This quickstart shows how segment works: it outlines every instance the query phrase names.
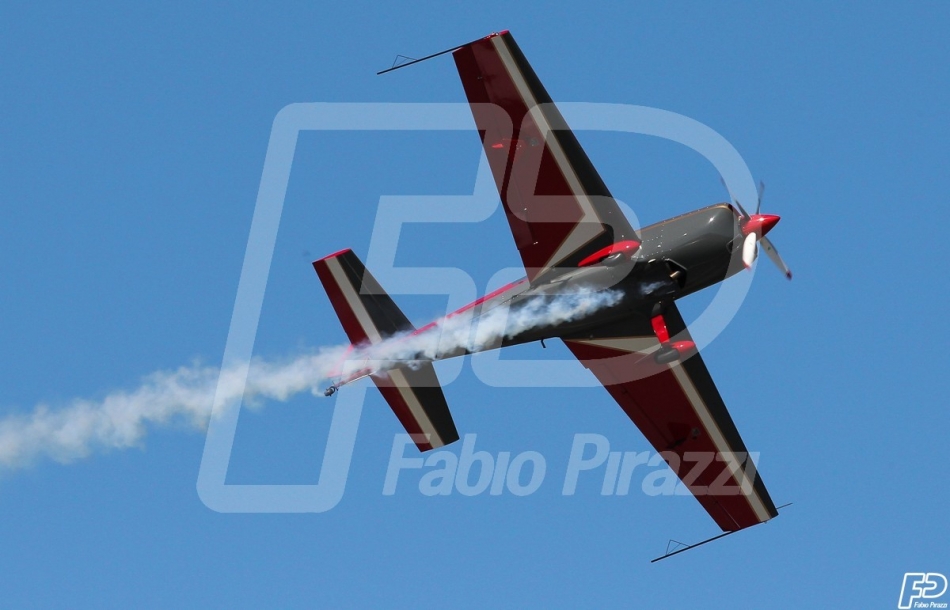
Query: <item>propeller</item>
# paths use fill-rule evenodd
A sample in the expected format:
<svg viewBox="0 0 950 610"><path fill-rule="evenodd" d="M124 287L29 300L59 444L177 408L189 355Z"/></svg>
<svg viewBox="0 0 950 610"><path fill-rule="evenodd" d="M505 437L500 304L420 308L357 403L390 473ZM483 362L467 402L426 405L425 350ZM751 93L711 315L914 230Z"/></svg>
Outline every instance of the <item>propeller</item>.
<svg viewBox="0 0 950 610"><path fill-rule="evenodd" d="M742 257L743 263L747 270L750 268L756 256L756 237L755 233L749 233L745 238L743 242Z"/></svg>
<svg viewBox="0 0 950 610"><path fill-rule="evenodd" d="M749 214L737 199L733 198L723 179L723 183L740 213L740 226L744 235L742 249L742 260L745 267L749 269L756 258L757 252L757 243L761 244L770 260L783 272L787 279L792 280L792 273L772 243L765 235L779 221L780 217L773 215L764 215L760 213L765 186L764 182L760 181L758 189L756 209L755 214Z"/></svg>
<svg viewBox="0 0 950 610"><path fill-rule="evenodd" d="M767 237L763 236L760 242L770 260L781 270L788 280L792 280L792 273L788 266L785 263L772 243Z"/></svg>

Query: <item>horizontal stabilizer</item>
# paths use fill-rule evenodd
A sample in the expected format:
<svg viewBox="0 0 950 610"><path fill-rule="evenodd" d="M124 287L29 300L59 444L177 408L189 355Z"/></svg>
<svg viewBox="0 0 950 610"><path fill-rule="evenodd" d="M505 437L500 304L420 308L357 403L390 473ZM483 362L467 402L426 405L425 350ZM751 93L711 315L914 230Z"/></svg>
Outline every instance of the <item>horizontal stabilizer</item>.
<svg viewBox="0 0 950 610"><path fill-rule="evenodd" d="M404 314L353 252L348 248L312 263L323 285L351 343L355 345L378 343L387 338L402 332L410 332L415 329ZM421 451L437 448L458 440L459 436L432 364L428 362L416 362L384 372L374 373L370 376L395 414Z"/></svg>

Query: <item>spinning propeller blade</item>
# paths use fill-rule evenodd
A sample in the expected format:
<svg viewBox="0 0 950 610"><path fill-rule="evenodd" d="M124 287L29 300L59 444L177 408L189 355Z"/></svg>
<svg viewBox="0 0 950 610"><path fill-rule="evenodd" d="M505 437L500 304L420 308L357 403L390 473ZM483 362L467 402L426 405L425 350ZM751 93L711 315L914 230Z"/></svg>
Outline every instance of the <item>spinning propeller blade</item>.
<svg viewBox="0 0 950 610"><path fill-rule="evenodd" d="M771 242L764 234L777 222L778 218L766 216L765 219L772 218L772 222L766 228L761 225L763 218L760 213L765 187L764 181L760 181L758 186L757 201L754 215L749 214L737 199L733 197L731 192L723 179L721 180L735 206L741 214L739 221L745 232L749 231L743 241L742 258L744 266L749 270L756 257L757 251L757 241L761 242L769 258L783 273L788 279L792 280L792 273ZM750 224L757 228L752 228Z"/></svg>
<svg viewBox="0 0 950 610"><path fill-rule="evenodd" d="M739 210L742 216L743 217L748 219L749 215L738 200L732 193L724 179L725 178L720 177L720 180L723 186L726 190L729 196L730 200Z"/></svg>
<svg viewBox="0 0 950 610"><path fill-rule="evenodd" d="M792 273L779 254L771 242L767 237L763 237L760 241L766 253L770 259L785 275L787 279L792 280Z"/></svg>
<svg viewBox="0 0 950 610"><path fill-rule="evenodd" d="M751 267L756 255L756 233L750 233L744 238L742 253L742 258L744 266L748 269Z"/></svg>

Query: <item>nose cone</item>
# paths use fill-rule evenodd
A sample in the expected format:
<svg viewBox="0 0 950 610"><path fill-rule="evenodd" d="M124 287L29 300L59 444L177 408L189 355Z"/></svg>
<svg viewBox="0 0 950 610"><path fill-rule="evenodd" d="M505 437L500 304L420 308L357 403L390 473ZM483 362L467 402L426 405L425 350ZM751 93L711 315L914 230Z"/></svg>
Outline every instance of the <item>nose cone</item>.
<svg viewBox="0 0 950 610"><path fill-rule="evenodd" d="M763 236L769 232L780 220L780 216L776 215L760 215L762 219L761 233Z"/></svg>
<svg viewBox="0 0 950 610"><path fill-rule="evenodd" d="M747 235L751 233L757 233L760 237L765 235L777 224L780 219L778 215L756 214L750 217L742 227L743 234Z"/></svg>

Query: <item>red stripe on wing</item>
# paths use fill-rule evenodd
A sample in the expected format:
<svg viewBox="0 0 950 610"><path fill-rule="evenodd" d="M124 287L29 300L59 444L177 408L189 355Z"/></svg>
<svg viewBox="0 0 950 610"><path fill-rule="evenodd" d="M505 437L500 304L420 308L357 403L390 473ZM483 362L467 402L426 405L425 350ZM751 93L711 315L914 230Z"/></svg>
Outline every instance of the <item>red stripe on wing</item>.
<svg viewBox="0 0 950 610"><path fill-rule="evenodd" d="M506 33L465 45L453 53L512 232L530 280L553 266L574 266L586 256L613 243L616 233L626 240L635 236L610 194L510 35ZM612 227L603 225L603 215L609 216ZM591 204L587 196L597 197L599 201Z"/></svg>
<svg viewBox="0 0 950 610"><path fill-rule="evenodd" d="M747 483L745 491L735 475L724 473L728 465L721 460L722 453L713 438L712 434L697 413L697 409L670 366L656 364L651 354L618 350L583 342L567 340L566 345L598 379L657 451L662 454L671 468L720 527L725 531L737 530L763 522L752 505L754 492ZM700 467L699 455L711 459L708 465ZM757 476L753 468L752 479Z"/></svg>

